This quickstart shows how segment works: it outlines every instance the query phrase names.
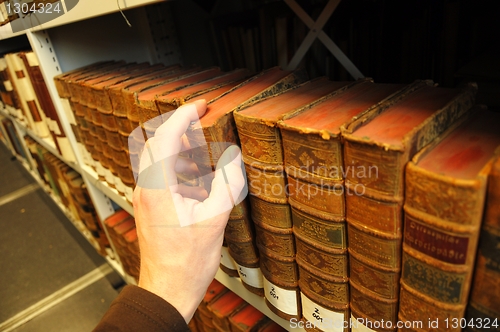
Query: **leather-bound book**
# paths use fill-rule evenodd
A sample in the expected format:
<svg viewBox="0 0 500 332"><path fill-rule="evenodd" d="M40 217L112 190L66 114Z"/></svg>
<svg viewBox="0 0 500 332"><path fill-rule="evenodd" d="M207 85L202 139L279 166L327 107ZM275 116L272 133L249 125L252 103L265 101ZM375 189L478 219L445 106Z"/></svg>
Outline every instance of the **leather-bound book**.
<svg viewBox="0 0 500 332"><path fill-rule="evenodd" d="M234 293L230 291L228 291L207 305L207 307L212 314L212 321L217 330L222 331L231 331L230 326L229 317L231 316L243 308L243 307L248 305L243 299Z"/></svg>
<svg viewBox="0 0 500 332"><path fill-rule="evenodd" d="M295 243L293 235L291 215L286 190L287 186L283 165L283 154L281 140L277 122L282 119L284 115L315 101L335 91L339 91L348 86L349 82L332 82L325 78L320 78L315 80L308 81L272 97L257 101L234 113L235 120L242 148L242 153L248 178L252 216L257 232L257 244L261 257L261 269L264 276L264 285L266 302L272 310L282 317L287 319L301 317L298 284L298 273L295 258ZM270 293L272 288L285 294L274 296ZM282 212L281 215L272 212Z"/></svg>
<svg viewBox="0 0 500 332"><path fill-rule="evenodd" d="M500 155L500 133L498 129L500 114L476 106L470 115L464 117L460 124L451 128L416 155L408 164L406 168L404 216L404 231L399 319L403 321L426 321L429 317L437 324L425 330L454 331L461 331L473 274L479 236L487 190L488 175L495 157Z"/></svg>
<svg viewBox="0 0 500 332"><path fill-rule="evenodd" d="M490 331L494 329L498 329L500 325L500 213L500 157L497 157L488 176L488 186L483 221L480 233L478 250L471 291L465 317L467 322L474 322L469 326L465 327L464 331L470 332L483 331Z"/></svg>
<svg viewBox="0 0 500 332"><path fill-rule="evenodd" d="M429 81L417 81L406 88L405 92L392 99L391 103L385 104L359 118L342 128L342 135L344 139L344 165L351 170L345 174L346 219L348 224L348 245L350 272L350 297L351 315L354 320L363 321L391 322L383 327L374 329L378 331L394 330L396 325L399 297L399 284L401 269L404 185L404 168L407 162L420 150L448 128L473 105L477 88L472 85L462 89L438 88Z"/></svg>
<svg viewBox="0 0 500 332"><path fill-rule="evenodd" d="M243 308L233 315L229 317L230 327L230 332L257 332L259 327L263 325L268 319L264 314L251 305L248 305Z"/></svg>
<svg viewBox="0 0 500 332"><path fill-rule="evenodd" d="M278 122L283 142L284 159L293 224L293 231L297 248L296 258L299 269L299 284L303 306L302 311L304 322L318 325L339 324L350 320L349 303L347 239L346 229L342 146L340 128L357 117L389 102L391 97L403 89L404 85L388 84L374 84L371 80L365 79L340 92L335 92L288 115Z"/></svg>
<svg viewBox="0 0 500 332"><path fill-rule="evenodd" d="M265 71L248 79L214 99L208 102L207 111L198 123L188 128L186 134L192 147L196 147L199 151L193 154L193 159L203 174L211 174L220 156L229 144L239 145L239 142L233 116L233 112L254 100L258 100L277 93L304 81L306 75L301 71L291 72L282 70L276 67ZM238 266L238 271L245 286L251 290L258 289L261 294L263 287L262 275L258 263L249 265L242 264ZM229 246L235 254L237 249L241 249L239 256L255 257L257 252L253 235L246 232L238 232L238 242L225 238ZM242 202L233 208L230 217L230 223L234 225L238 223L245 226L242 230L250 230L248 226L251 218L246 207L247 202ZM203 184L209 191L211 181L207 181ZM244 255L243 250L249 251Z"/></svg>
<svg viewBox="0 0 500 332"><path fill-rule="evenodd" d="M156 103L160 114L164 114L174 110L197 95L219 89L221 87L229 85L230 86L235 86L252 75L247 69L238 69L233 71L223 74L214 78L190 85L178 90L160 95L156 97Z"/></svg>

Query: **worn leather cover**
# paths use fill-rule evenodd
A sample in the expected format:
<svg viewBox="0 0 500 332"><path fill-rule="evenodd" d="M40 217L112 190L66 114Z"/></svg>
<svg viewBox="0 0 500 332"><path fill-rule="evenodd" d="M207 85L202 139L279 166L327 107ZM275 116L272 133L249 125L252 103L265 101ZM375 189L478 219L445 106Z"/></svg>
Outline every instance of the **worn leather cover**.
<svg viewBox="0 0 500 332"><path fill-rule="evenodd" d="M445 316L459 320L463 318L470 290L487 188L487 178L495 156L500 152L500 134L497 130L497 124L500 120L500 114L476 107L471 114L464 116L459 125L455 125L416 155L407 165L403 252L399 319L411 321L424 318L421 311L426 310L425 317ZM461 331L460 326L453 328L453 324L447 325L443 323L439 328L444 331Z"/></svg>
<svg viewBox="0 0 500 332"><path fill-rule="evenodd" d="M342 134L344 138L344 163L358 169L368 170L375 167L377 172L375 177L362 177L347 171L345 183L346 189L355 193L361 189L361 193L346 196L346 216L349 227L348 231L349 253L352 264L350 277L351 291L351 308L356 318L368 317L379 321L382 317L390 319L395 327L399 292L399 279L401 268L401 249L403 221L404 166L413 155L443 132L472 106L477 88L473 85L462 89L448 89L434 87L431 81L417 81L373 111L362 116L347 126L342 126ZM370 307L363 305L365 297L371 303ZM405 126L399 124L404 120Z"/></svg>

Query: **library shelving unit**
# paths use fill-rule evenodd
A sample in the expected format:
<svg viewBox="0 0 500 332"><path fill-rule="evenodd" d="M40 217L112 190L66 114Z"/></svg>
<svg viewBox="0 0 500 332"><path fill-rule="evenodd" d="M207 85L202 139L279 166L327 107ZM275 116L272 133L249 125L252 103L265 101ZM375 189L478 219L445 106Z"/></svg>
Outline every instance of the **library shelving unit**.
<svg viewBox="0 0 500 332"><path fill-rule="evenodd" d="M100 180L95 171L85 164L70 125L75 124L72 112L65 107L58 95L53 78L58 74L102 60L124 60L128 62L138 62L161 63L168 65L180 63L186 64L177 41L178 36L172 15L168 8L170 2L158 0L121 0L117 1L82 0L71 10L58 18L35 27L13 33L9 23L0 27L0 52L4 54L22 49L32 49L38 58L41 70L51 97L72 150L70 157L62 156L50 139L40 138L31 130L19 122L2 107L0 117L9 118L14 122L20 143L28 152L23 136L29 136L81 175L87 187L99 218L101 222L114 213L116 204L133 215L133 207L127 200L105 182ZM290 322L275 315L266 305L264 299L246 290L239 278L233 278L219 270L216 279L266 315L288 330L300 331L304 329L290 327ZM26 159L18 158L86 239L95 246L94 240L79 220L76 221L34 171L34 162L26 152ZM108 251L107 260L128 283L135 283L135 279L125 273L111 243L111 247Z"/></svg>

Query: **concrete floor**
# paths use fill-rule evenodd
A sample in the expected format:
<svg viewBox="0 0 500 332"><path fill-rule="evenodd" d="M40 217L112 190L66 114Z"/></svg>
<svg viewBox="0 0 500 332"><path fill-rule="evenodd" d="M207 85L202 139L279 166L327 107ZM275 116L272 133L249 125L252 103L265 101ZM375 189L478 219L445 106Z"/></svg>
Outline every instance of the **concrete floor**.
<svg viewBox="0 0 500 332"><path fill-rule="evenodd" d="M115 272L111 271L108 264L82 236L51 199L24 168L20 162L14 159L5 145L0 141L0 331L68 331L75 332L92 330L119 292L119 278Z"/></svg>

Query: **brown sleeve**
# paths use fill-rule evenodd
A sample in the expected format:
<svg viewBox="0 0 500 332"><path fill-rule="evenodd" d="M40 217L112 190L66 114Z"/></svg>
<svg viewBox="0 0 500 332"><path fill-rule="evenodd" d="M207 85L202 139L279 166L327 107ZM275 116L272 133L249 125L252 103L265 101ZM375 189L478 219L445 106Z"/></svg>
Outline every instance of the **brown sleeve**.
<svg viewBox="0 0 500 332"><path fill-rule="evenodd" d="M147 332L164 331L190 331L184 319L176 309L162 298L148 291L136 286L128 285L121 292L115 300L111 303L110 307L94 330L94 332L111 331L143 331Z"/></svg>

